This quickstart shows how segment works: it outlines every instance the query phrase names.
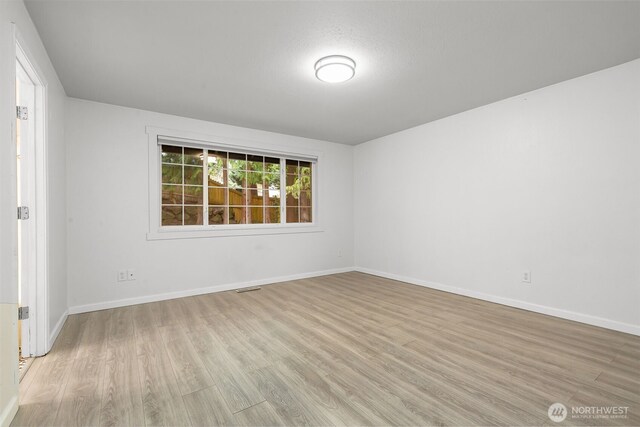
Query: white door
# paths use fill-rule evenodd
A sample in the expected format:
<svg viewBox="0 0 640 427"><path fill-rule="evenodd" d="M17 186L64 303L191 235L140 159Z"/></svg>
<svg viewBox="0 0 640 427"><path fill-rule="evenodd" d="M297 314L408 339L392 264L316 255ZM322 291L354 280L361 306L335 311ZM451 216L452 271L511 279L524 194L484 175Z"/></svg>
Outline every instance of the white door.
<svg viewBox="0 0 640 427"><path fill-rule="evenodd" d="M35 260L36 237L35 222L32 218L35 196L35 90L36 86L20 62L16 60L16 105L20 108L17 112L16 133L17 169L17 207L28 207L28 220L26 211L22 211L23 219L18 219L18 256L19 268L18 272L19 292L19 307L29 307L29 311L36 308L30 306L30 296L35 296L36 281ZM22 357L29 357L35 354L35 344L32 340L31 326L28 318L19 321L19 345Z"/></svg>

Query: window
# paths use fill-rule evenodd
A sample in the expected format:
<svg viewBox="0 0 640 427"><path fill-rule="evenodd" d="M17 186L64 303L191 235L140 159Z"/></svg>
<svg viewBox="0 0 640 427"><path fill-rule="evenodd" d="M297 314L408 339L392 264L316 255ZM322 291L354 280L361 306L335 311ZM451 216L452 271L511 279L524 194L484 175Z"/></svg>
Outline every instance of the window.
<svg viewBox="0 0 640 427"><path fill-rule="evenodd" d="M307 222L312 222L312 210L311 183L312 178L311 169L311 163L307 162L292 160L286 160L286 219L288 223Z"/></svg>
<svg viewBox="0 0 640 427"><path fill-rule="evenodd" d="M204 150L198 149L164 145L161 152L162 172L162 225L203 225L204 221L203 208L204 204L203 183L203 156Z"/></svg>
<svg viewBox="0 0 640 427"><path fill-rule="evenodd" d="M192 226L230 226L239 225L313 223L313 181L314 161L254 153L245 153L214 148L201 148L179 145L172 141L159 141L159 161L161 172L160 223L161 227Z"/></svg>

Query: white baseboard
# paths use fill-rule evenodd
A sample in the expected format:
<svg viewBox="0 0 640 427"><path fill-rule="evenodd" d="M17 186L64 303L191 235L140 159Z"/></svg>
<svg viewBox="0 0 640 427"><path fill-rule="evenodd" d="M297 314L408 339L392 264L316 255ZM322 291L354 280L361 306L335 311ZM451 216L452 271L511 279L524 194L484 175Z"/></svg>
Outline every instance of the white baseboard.
<svg viewBox="0 0 640 427"><path fill-rule="evenodd" d="M314 272L262 279L246 282L242 282L218 285L202 288L136 297L89 304L69 307L68 313L75 314L127 306L172 299L204 294L219 292L249 287L258 286L301 279L354 271L354 267L347 267Z"/></svg>
<svg viewBox="0 0 640 427"><path fill-rule="evenodd" d="M2 412L0 412L0 427L9 427L18 410L19 404L18 395L17 393L8 401L6 407L2 408Z"/></svg>
<svg viewBox="0 0 640 427"><path fill-rule="evenodd" d="M640 335L640 326L617 321L581 313L540 305L518 300L492 295L437 283L384 272L362 267L356 267L355 271L425 287L496 303L512 307L570 320L635 335Z"/></svg>
<svg viewBox="0 0 640 427"><path fill-rule="evenodd" d="M167 293L143 296L70 307L68 311L62 316L51 335L50 346L54 342L63 325L67 315L147 303L184 297L276 283L334 274L356 271L403 282L487 301L552 316L640 336L640 326L575 312L479 292L399 275L361 267L348 267L321 271L262 279L246 282L241 282Z"/></svg>
<svg viewBox="0 0 640 427"><path fill-rule="evenodd" d="M61 330L69 314L69 310L66 310L61 316L56 324L54 328L49 335L49 338L47 342L48 348L47 346L46 352L48 353L51 349Z"/></svg>

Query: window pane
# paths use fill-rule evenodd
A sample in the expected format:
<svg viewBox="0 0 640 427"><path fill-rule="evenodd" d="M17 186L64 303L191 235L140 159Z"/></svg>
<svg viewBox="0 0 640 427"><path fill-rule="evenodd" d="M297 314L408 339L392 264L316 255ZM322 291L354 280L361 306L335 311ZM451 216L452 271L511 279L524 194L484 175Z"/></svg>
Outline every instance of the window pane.
<svg viewBox="0 0 640 427"><path fill-rule="evenodd" d="M162 182L167 183L182 184L182 170L183 166L178 165L162 164Z"/></svg>
<svg viewBox="0 0 640 427"><path fill-rule="evenodd" d="M209 187L208 192L208 196L209 198L208 203L211 207L211 205L226 205L226 199L225 195L226 189L219 187Z"/></svg>
<svg viewBox="0 0 640 427"><path fill-rule="evenodd" d="M245 187L246 175L246 171L231 170L231 168L228 172L228 186L231 188L238 188Z"/></svg>
<svg viewBox="0 0 640 427"><path fill-rule="evenodd" d="M208 162L211 166L211 164L217 165L222 168L225 168L226 166L227 153L222 151L218 151L210 150L208 152Z"/></svg>
<svg viewBox="0 0 640 427"><path fill-rule="evenodd" d="M280 191L278 190L267 190L263 193L265 193L265 201L267 205L272 206L280 206Z"/></svg>
<svg viewBox="0 0 640 427"><path fill-rule="evenodd" d="M263 179L264 177L264 186L270 189L280 189L280 174L265 173Z"/></svg>
<svg viewBox="0 0 640 427"><path fill-rule="evenodd" d="M307 223L312 222L312 208L310 207L301 207L300 210L300 222L303 223Z"/></svg>
<svg viewBox="0 0 640 427"><path fill-rule="evenodd" d="M162 204L183 204L182 191L182 185L162 185Z"/></svg>
<svg viewBox="0 0 640 427"><path fill-rule="evenodd" d="M262 191L257 189L249 189L248 192L248 200L247 204L253 206L263 206L264 202L264 197L263 199Z"/></svg>
<svg viewBox="0 0 640 427"><path fill-rule="evenodd" d="M209 213L209 224L214 225L224 224L225 211L228 209L224 207L210 207L208 211Z"/></svg>
<svg viewBox="0 0 640 427"><path fill-rule="evenodd" d="M223 169L219 170L212 170L210 166L208 174L208 186L215 186L224 187L225 185L226 170Z"/></svg>
<svg viewBox="0 0 640 427"><path fill-rule="evenodd" d="M307 167L301 167L300 172L301 189L308 189L310 190L312 187L312 171L311 166Z"/></svg>
<svg viewBox="0 0 640 427"><path fill-rule="evenodd" d="M182 206L162 206L162 226L175 225L182 225Z"/></svg>
<svg viewBox="0 0 640 427"><path fill-rule="evenodd" d="M263 223L263 217L264 209L261 205L260 207L248 207L248 223L256 224Z"/></svg>
<svg viewBox="0 0 640 427"><path fill-rule="evenodd" d="M182 163L182 147L173 146L167 145L162 145L161 150L162 154L161 157L163 163Z"/></svg>
<svg viewBox="0 0 640 427"><path fill-rule="evenodd" d="M299 170L298 166L299 162L294 160L286 160L286 172L287 174L291 174L298 175L299 171Z"/></svg>
<svg viewBox="0 0 640 427"><path fill-rule="evenodd" d="M280 223L280 208L266 208L266 215L265 222L268 223Z"/></svg>
<svg viewBox="0 0 640 427"><path fill-rule="evenodd" d="M184 206L184 225L203 225L203 206Z"/></svg>
<svg viewBox="0 0 640 427"><path fill-rule="evenodd" d="M311 190L302 190L300 193L299 202L300 206L305 206L307 207L312 206L311 194Z"/></svg>
<svg viewBox="0 0 640 427"><path fill-rule="evenodd" d="M184 147L184 163L191 165L202 165L203 163L204 151L201 149L192 148Z"/></svg>
<svg viewBox="0 0 640 427"><path fill-rule="evenodd" d="M293 207L287 206L286 210L287 212L287 223L295 223L299 222L299 208L297 207Z"/></svg>
<svg viewBox="0 0 640 427"><path fill-rule="evenodd" d="M246 217L245 212L245 208L243 207L230 207L229 210L229 224L242 224L246 223L245 218Z"/></svg>
<svg viewBox="0 0 640 427"><path fill-rule="evenodd" d="M244 189L233 189L229 188L228 193L228 204L231 205L235 205L237 206L246 204L246 190Z"/></svg>
<svg viewBox="0 0 640 427"><path fill-rule="evenodd" d="M287 207L295 207L299 206L299 201L297 197L296 198L297 195L289 191L289 186L287 189L286 199Z"/></svg>
<svg viewBox="0 0 640 427"><path fill-rule="evenodd" d="M297 175L293 175L287 174L286 177L286 185L289 186L297 185L297 183L299 180L299 176Z"/></svg>
<svg viewBox="0 0 640 427"><path fill-rule="evenodd" d="M202 175L203 167L201 166L184 166L184 183L189 184L202 185L202 181L203 179Z"/></svg>
<svg viewBox="0 0 640 427"><path fill-rule="evenodd" d="M265 157L265 172L274 173L280 173L280 158Z"/></svg>
<svg viewBox="0 0 640 427"><path fill-rule="evenodd" d="M285 215L287 223L312 222L312 208L313 204L312 181L313 163L275 157L166 145L161 145L161 158L162 183L161 190L161 225L202 225L206 216L210 225L258 223L279 224ZM287 198L286 213L281 210L284 202L283 197ZM280 175L285 166L285 176ZM209 206L203 206L206 200Z"/></svg>
<svg viewBox="0 0 640 427"><path fill-rule="evenodd" d="M184 186L184 204L189 205L197 205L195 204L202 205L203 203L203 186Z"/></svg>
<svg viewBox="0 0 640 427"><path fill-rule="evenodd" d="M208 177L209 185L214 185L225 186L225 177L226 173L225 169L226 161L226 153L220 152L209 151L208 160Z"/></svg>
<svg viewBox="0 0 640 427"><path fill-rule="evenodd" d="M246 170L246 155L242 154L234 153L229 153L229 157L228 168L232 170Z"/></svg>
<svg viewBox="0 0 640 427"><path fill-rule="evenodd" d="M261 172L247 172L247 187L254 187L258 184L262 185L263 183L263 175L265 175Z"/></svg>
<svg viewBox="0 0 640 427"><path fill-rule="evenodd" d="M260 171L260 172L264 170L264 158L261 156L252 155L248 155L247 158L248 163L247 164L247 170L256 171Z"/></svg>

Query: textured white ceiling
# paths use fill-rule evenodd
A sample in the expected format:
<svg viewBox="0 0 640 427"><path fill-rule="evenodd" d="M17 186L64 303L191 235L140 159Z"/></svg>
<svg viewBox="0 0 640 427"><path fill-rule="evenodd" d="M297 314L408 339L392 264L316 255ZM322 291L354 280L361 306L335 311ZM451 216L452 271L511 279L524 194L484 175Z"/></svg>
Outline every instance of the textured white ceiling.
<svg viewBox="0 0 640 427"><path fill-rule="evenodd" d="M640 57L640 2L342 2L86 1L26 0L26 4L68 95L73 97L349 144L355 144L515 95L635 59ZM330 85L316 80L313 68L316 59L331 54L348 55L357 61L356 77L345 84Z"/></svg>

